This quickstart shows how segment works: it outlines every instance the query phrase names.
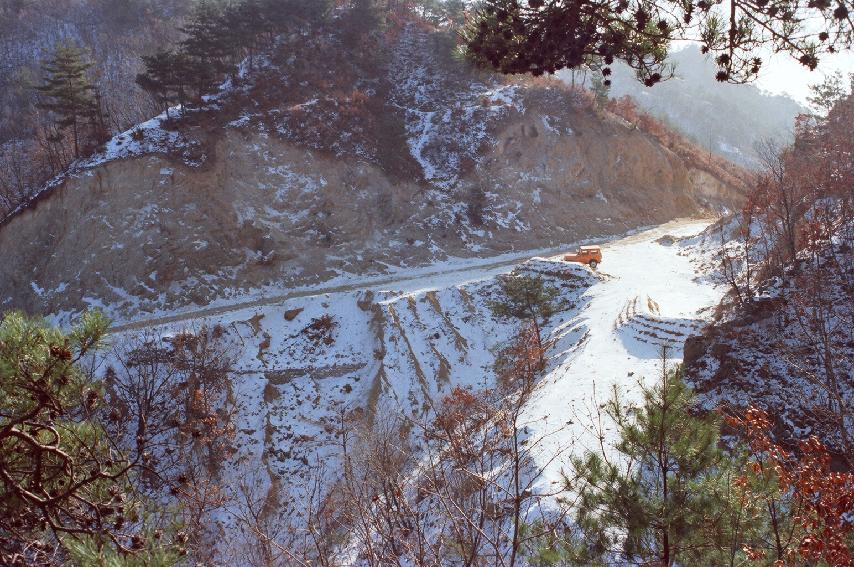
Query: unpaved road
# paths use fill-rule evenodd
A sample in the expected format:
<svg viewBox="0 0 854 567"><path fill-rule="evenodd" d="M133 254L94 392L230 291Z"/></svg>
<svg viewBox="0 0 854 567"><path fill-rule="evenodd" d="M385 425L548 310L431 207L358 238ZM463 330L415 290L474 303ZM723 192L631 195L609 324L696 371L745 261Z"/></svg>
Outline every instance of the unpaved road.
<svg viewBox="0 0 854 567"><path fill-rule="evenodd" d="M464 264L449 264L434 269L420 268L384 277L366 278L346 283L317 286L225 304L177 312L172 314L140 318L111 326L110 331L116 333L138 330L175 323L194 321L250 308L279 304L297 298L318 296L326 294L365 290L389 289L410 291L427 287L438 287L437 282L453 284L492 276L535 256L549 256L573 249L573 244L544 249L527 251L504 255L494 260L474 259ZM618 247L646 238L651 231L663 235L683 227L705 222L700 219L676 219L660 226L623 237L616 237L603 245L603 249ZM612 260L606 254L602 268L606 273Z"/></svg>
<svg viewBox="0 0 854 567"><path fill-rule="evenodd" d="M567 325L586 328L586 338L576 351L556 361L556 365L550 369L526 410L526 416L534 424L532 428L548 443L550 437L575 446L576 455L579 449L599 450L596 408L609 397L615 386L622 392L624 401L640 401L639 382L649 383L661 374L661 343L670 344L669 358L673 364L682 358L685 338L698 330L706 316L705 310L719 303L723 290L697 278L694 265L678 245L658 244L657 239L666 234L685 237L700 233L711 221L695 221L671 223L611 243L605 253L601 271L610 277L590 287L585 294L589 300L585 309ZM548 482L560 482L560 470L549 462L543 462ZM559 451L556 441L555 446L542 452L548 455Z"/></svg>
<svg viewBox="0 0 854 567"><path fill-rule="evenodd" d="M418 286L436 277L477 272L486 275L502 268L513 266L530 257L536 255L536 251L527 251L509 258L505 258L494 262L480 263L451 267L444 269L420 271L416 274L397 274L393 276L373 278L342 284L325 286L321 284L315 287L226 304L184 311L173 314L140 319L111 326L110 331L116 333L153 327L179 322L193 321L249 308L279 304L297 298L318 296L328 294L362 290L391 289L408 289L414 285ZM558 247L540 251L546 254L553 254L568 247Z"/></svg>
<svg viewBox="0 0 854 567"><path fill-rule="evenodd" d="M533 256L548 256L572 249L572 244L538 250L530 250L503 255L492 261L488 259L474 259L463 264L450 263L437 268L419 268L383 277L366 278L346 283L316 286L257 298L151 317L146 317L120 323L110 327L110 332L120 333L175 323L194 321L245 309L283 303L291 299L352 291L390 289L409 291L435 286L437 282L448 283L460 283L497 274ZM653 229L664 234L684 226L703 221L696 219L676 219ZM631 242L646 235L649 229L623 238L617 237L602 245L604 249ZM603 263L603 268L606 272L610 259L606 257Z"/></svg>

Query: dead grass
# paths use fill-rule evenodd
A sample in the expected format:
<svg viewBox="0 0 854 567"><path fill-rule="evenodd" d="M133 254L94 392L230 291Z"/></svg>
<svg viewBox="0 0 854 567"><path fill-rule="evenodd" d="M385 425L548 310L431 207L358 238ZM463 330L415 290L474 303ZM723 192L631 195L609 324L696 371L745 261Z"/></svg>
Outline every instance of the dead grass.
<svg viewBox="0 0 854 567"><path fill-rule="evenodd" d="M263 396L264 402L268 404L280 398L281 395L277 388L269 381L265 385L263 392Z"/></svg>
<svg viewBox="0 0 854 567"><path fill-rule="evenodd" d="M675 153L689 165L707 171L723 182L746 193L748 189L755 181L755 175L747 170L711 153L707 150L696 145L685 136L670 128L661 121L639 109L631 97L625 96L618 99L611 99L606 106L608 113L620 118L657 140L661 144Z"/></svg>
<svg viewBox="0 0 854 567"><path fill-rule="evenodd" d="M330 314L326 314L320 317L312 319L310 323L300 332L305 335L316 345L324 345L329 346L335 343L334 333L339 325Z"/></svg>
<svg viewBox="0 0 854 567"><path fill-rule="evenodd" d="M455 346L464 357L468 350L468 343L444 311L439 302L438 297L435 291L428 291L425 295L427 300L433 308L436 313L443 319L446 327L450 330L454 337L454 342Z"/></svg>

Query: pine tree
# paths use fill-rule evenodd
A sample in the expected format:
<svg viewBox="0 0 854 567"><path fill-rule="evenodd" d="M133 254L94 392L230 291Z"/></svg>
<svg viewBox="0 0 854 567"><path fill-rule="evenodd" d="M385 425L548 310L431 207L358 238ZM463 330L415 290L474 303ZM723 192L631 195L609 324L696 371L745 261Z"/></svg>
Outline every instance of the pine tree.
<svg viewBox="0 0 854 567"><path fill-rule="evenodd" d="M566 68L574 69L584 65L589 57L602 56L608 66L618 59L635 70L639 79L648 87L673 76L666 62L668 50L675 40L700 41L702 52L712 54L717 67L716 81L742 82L756 79L763 64L763 52L768 48L787 53L808 69L816 69L820 56L854 48L854 26L851 0L813 1L794 9L778 2L733 0L729 3L731 18L723 18L710 1L655 0L640 2L624 0L581 0L569 2L538 0L484 0L473 3L475 15L464 33L468 54L476 63L505 73L542 75Z"/></svg>
<svg viewBox="0 0 854 567"><path fill-rule="evenodd" d="M272 32L289 32L311 28L323 21L328 14L331 7L331 0L261 0L264 16L270 27ZM355 0L361 4L364 0Z"/></svg>
<svg viewBox="0 0 854 567"><path fill-rule="evenodd" d="M259 39L262 35L271 31L269 23L265 18L260 0L247 0L239 4L232 5L226 8L222 16L222 25L227 30L228 36L227 41L236 50L245 51L247 55L250 69L254 68L254 59L259 47Z"/></svg>
<svg viewBox="0 0 854 567"><path fill-rule="evenodd" d="M45 565L64 564L63 557L68 555L74 565L158 566L176 564L179 558L181 538L178 533L172 543L155 535L153 525L146 525L139 516L141 500L130 497L129 476L135 465L116 450L116 439L109 438L98 416L102 400L100 384L92 380L81 368L80 362L97 349L106 332L107 320L97 312L83 316L79 326L67 334L15 312L5 315L0 322L0 565Z"/></svg>
<svg viewBox="0 0 854 567"><path fill-rule="evenodd" d="M227 29L229 25L223 18L221 12L210 2L201 2L194 11L186 25L179 30L188 36L181 42L182 51L188 58L187 70L195 87L197 100L201 101L203 95L211 91L216 81L233 72L234 66L232 61L236 48L230 43L231 35Z"/></svg>
<svg viewBox="0 0 854 567"><path fill-rule="evenodd" d="M290 0L295 15L300 25L311 27L323 22L331 10L332 4L329 0Z"/></svg>
<svg viewBox="0 0 854 567"><path fill-rule="evenodd" d="M668 567L675 565L729 565L733 557L741 553L740 536L732 532L737 524L732 518L746 515L742 507L750 504L734 503L732 484L736 469L732 461L719 447L719 420L713 415L699 416L694 413L694 396L682 379L681 368L668 369L663 365L660 384L643 389L643 403L638 406L627 404L616 395L603 408L615 425L620 438L613 447L613 454L590 452L572 460L573 472L565 477L567 488L578 495L574 516L584 535L572 554L575 561L588 565L617 562Z"/></svg>
<svg viewBox="0 0 854 567"><path fill-rule="evenodd" d="M379 29L381 21L378 9L374 0L352 0L350 9L340 18L341 37L342 41L347 47L354 48L362 47L367 39L375 32Z"/></svg>
<svg viewBox="0 0 854 567"><path fill-rule="evenodd" d="M535 277L520 275L509 275L500 280L502 299L492 301L488 304L492 312L499 317L511 317L530 322L533 326L538 346L542 353L541 325L559 310L562 304L558 299L559 290L544 283L541 277ZM543 361L541 356L541 366Z"/></svg>
<svg viewBox="0 0 854 567"><path fill-rule="evenodd" d="M43 95L37 106L50 112L56 119L55 125L58 131L71 130L75 158L79 158L81 154L80 149L86 123L93 125L96 120L97 108L94 95L95 88L87 77L87 72L93 65L87 60L82 50L70 45L59 45L49 60L45 61L42 66L45 81L35 89ZM58 142L62 139L56 138L50 141Z"/></svg>
<svg viewBox="0 0 854 567"><path fill-rule="evenodd" d="M168 118L169 106L174 103L178 103L183 111L186 100L187 81L189 72L188 60L185 55L171 51L162 51L150 56L142 56L146 69L145 73L137 74L136 83L143 89L151 95L160 107L165 108Z"/></svg>

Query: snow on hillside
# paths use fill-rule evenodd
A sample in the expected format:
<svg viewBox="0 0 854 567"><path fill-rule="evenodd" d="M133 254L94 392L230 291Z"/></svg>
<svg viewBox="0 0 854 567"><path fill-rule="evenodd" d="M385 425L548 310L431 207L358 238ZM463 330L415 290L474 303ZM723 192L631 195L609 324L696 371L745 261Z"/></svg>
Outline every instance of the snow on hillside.
<svg viewBox="0 0 854 567"><path fill-rule="evenodd" d="M470 207L459 195L468 187L462 179L467 173L476 168L498 142L492 131L501 121L513 115L520 116L525 110L520 85L502 83L498 77L488 76L475 78L459 69L457 63L446 61L450 54L439 55L433 45L438 37L410 23L403 30L388 71L389 79L392 85L391 104L403 112L408 150L431 188L428 192L430 207L439 209L422 223L428 228L455 226L460 230L464 239L473 241L469 246L476 253L479 249L478 239L488 235L488 231L472 223L468 212ZM523 206L519 201L504 201L489 188L483 192L482 218L476 224L527 232L531 227L520 218ZM429 208L426 203L421 205L422 210ZM431 242L432 247L437 248L439 244Z"/></svg>
<svg viewBox="0 0 854 567"><path fill-rule="evenodd" d="M74 194L61 205L69 229L60 236L50 228L56 222L50 207L26 206L26 213L1 221L0 252L16 269L1 270L3 307L56 315L64 321L87 308L101 307L117 320L244 301L320 284L388 275L417 266L432 266L452 258L494 255L604 237L698 211L707 204L709 191L728 201L736 196L727 185L692 180L690 163L674 158L654 140L593 111L581 97L550 83L507 79L476 71L453 57L453 37L410 23L399 28L382 51L354 59L340 56L342 46L334 35L307 39L297 55L286 50L256 60L254 70L233 86L227 81L204 109L188 109L183 117L160 115L112 138L100 152L45 189L39 201L59 203L58 194Z"/></svg>
<svg viewBox="0 0 854 567"><path fill-rule="evenodd" d="M244 82L240 89L235 89L230 76L218 86L216 94L202 96L204 104L196 108L182 108L177 105L171 107L157 115L141 122L124 131L115 134L105 142L92 154L72 162L65 171L61 172L48 181L24 203L9 212L0 219L0 225L5 220L18 214L70 178L86 175L91 176L94 169L107 163L119 160L159 154L173 159L189 167L200 167L208 158L200 142L175 129L179 120L189 114L196 114L219 109L219 100L238 91L246 91L252 83L251 77L248 72L248 61L244 60L238 66L237 74ZM268 57L258 57L257 65L261 68L268 67L270 63ZM174 124L168 125L171 120Z"/></svg>
<svg viewBox="0 0 854 567"><path fill-rule="evenodd" d="M219 324L242 351L232 389L239 408L234 475L246 467L268 472L266 481L289 487L276 516L283 522L298 523L319 470L327 471L321 483L334 482L340 453L339 420L367 415L373 408L417 419L429 418L442 397L458 386L476 391L495 386L494 360L496 351L514 335L519 322L493 317L487 303L500 295L496 275L512 270L540 276L559 289L566 306L543 329L549 345L547 371L527 411L536 438L561 430L550 442L555 450L574 444L577 448L593 446L588 427L591 403L614 383L636 396L636 382L657 374L659 344L673 344L672 358L680 358L683 339L701 325L707 309L721 298L718 290L696 279L691 263L677 248L656 242L663 234L678 236L698 233L707 222L676 222L604 245L604 260L598 272L555 258L536 258L514 266L473 267L397 284L389 283L305 296L213 314L205 318L160 326L161 333L171 334L182 328ZM550 463L546 483L555 482L564 458ZM228 525L227 513L219 518Z"/></svg>
<svg viewBox="0 0 854 567"><path fill-rule="evenodd" d="M476 270L458 274L456 284L442 288L408 291L377 289L326 294L290 300L282 304L238 311L206 322L220 324L243 349L233 390L240 407L239 460L260 460L275 475L293 486L293 506L281 511L290 516L298 514L306 486L295 479L306 479L309 469L323 461L327 466L336 459L340 414L358 415L382 405L416 418L426 416L455 385L477 389L493 385L493 350L512 336L518 324L509 320L495 320L486 303L496 295L497 280ZM518 271L542 274L560 289L568 308L558 316L561 322L577 315L582 306L580 297L598 278L586 268L562 262L538 260L520 265ZM177 328L168 327L167 335Z"/></svg>
<svg viewBox="0 0 854 567"><path fill-rule="evenodd" d="M421 167L425 179L441 189L450 189L458 184L463 167L475 165L483 154L482 145L493 143L488 134L489 126L512 110L519 112L524 110L517 95L518 85L501 85L496 78L486 77L487 84L463 80L451 75L452 69L439 61L431 44L437 37L418 28L416 24L409 24L404 29L389 70L393 85L392 102L404 111L408 146L411 154Z"/></svg>
<svg viewBox="0 0 854 567"><path fill-rule="evenodd" d="M528 410L528 419L539 422L536 434L548 438L553 447L545 456L570 447L576 452L583 449L598 450L599 441L591 428L595 418L596 400L603 401L609 397L614 386L621 390L627 401L639 401L638 382L649 383L660 374L662 345L668 345L670 364L680 360L685 339L699 330L722 295L721 289L695 277L696 272L689 257L682 255L678 247L667 244L663 236L682 237L696 234L708 226L708 222L673 223L614 242L603 247L603 263L598 267L604 279L586 293L587 306L579 316L568 323L582 337L581 342L556 359ZM559 482L558 471L565 461L539 463L550 468L543 482Z"/></svg>
<svg viewBox="0 0 854 567"><path fill-rule="evenodd" d="M849 246L842 242L826 243L812 252L802 251L797 269L790 267L783 276L776 276L755 285L750 303L733 305L722 312L722 318L701 337L691 342L693 352L688 370L689 381L698 391L700 400L705 408L726 407L733 411L742 411L752 405L766 410L776 421L783 440L790 441L816 435L836 451L843 447L842 431L853 427L847 408L854 406L854 345L851 323L854 319L854 266Z"/></svg>

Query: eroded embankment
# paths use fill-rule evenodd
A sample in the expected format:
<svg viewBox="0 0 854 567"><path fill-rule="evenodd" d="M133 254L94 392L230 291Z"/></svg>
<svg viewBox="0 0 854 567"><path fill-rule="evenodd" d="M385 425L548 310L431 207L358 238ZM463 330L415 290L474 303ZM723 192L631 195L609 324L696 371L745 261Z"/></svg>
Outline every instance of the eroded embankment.
<svg viewBox="0 0 854 567"><path fill-rule="evenodd" d="M278 100L252 90L181 127L181 135L203 137L204 162L199 166L161 150L104 156L58 185L48 196L0 226L0 306L42 314L78 311L88 306L102 306L122 318L245 297L264 289L268 293L319 283L344 274L384 274L392 267L426 266L449 257L480 257L620 234L632 228L656 224L712 206L739 202L740 191L617 117L583 105L558 84L533 84L477 75L424 47L423 31L408 27L389 61L374 63L374 79L385 87L369 95L370 104L356 105L352 95L339 100L312 75L298 76L308 87L282 89ZM283 62L276 72L291 85L296 71ZM169 134L155 122L143 135ZM133 145L131 135L107 145ZM241 118L229 121L218 114L229 112Z"/></svg>

